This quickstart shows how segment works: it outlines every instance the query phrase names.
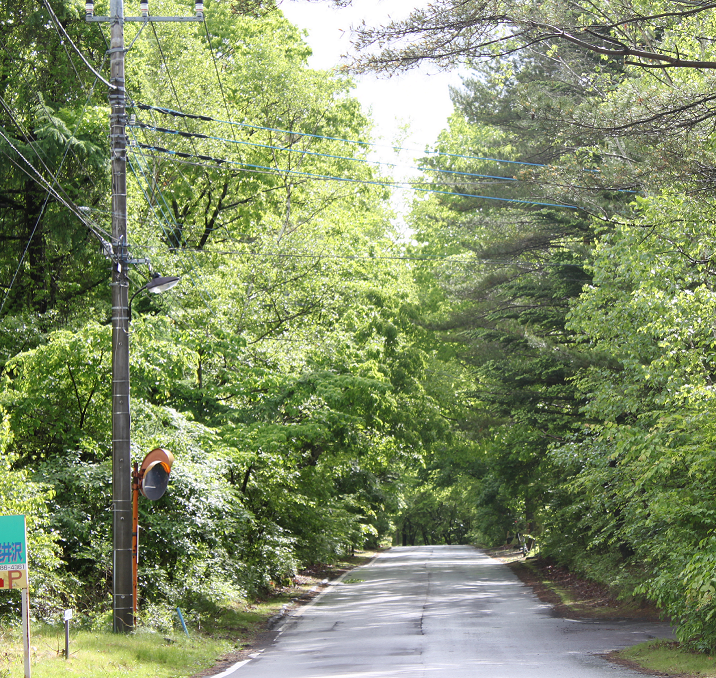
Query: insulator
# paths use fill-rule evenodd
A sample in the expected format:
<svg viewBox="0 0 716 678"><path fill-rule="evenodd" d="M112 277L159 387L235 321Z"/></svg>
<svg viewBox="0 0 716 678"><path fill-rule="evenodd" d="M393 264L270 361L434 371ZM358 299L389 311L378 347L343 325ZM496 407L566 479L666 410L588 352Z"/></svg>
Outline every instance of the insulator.
<svg viewBox="0 0 716 678"><path fill-rule="evenodd" d="M148 16L148 0L140 0L140 10L141 16L145 17Z"/></svg>
<svg viewBox="0 0 716 678"><path fill-rule="evenodd" d="M197 16L203 16L204 11L204 7L203 0L196 0L195 3L195 11Z"/></svg>
<svg viewBox="0 0 716 678"><path fill-rule="evenodd" d="M88 16L92 16L94 13L94 0L86 0L85 9L87 17Z"/></svg>

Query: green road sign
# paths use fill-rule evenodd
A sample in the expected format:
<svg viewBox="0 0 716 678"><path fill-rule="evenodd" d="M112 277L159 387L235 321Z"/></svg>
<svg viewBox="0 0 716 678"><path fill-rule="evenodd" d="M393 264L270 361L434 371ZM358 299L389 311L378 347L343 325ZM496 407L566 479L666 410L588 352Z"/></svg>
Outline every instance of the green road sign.
<svg viewBox="0 0 716 678"><path fill-rule="evenodd" d="M0 590L15 588L28 588L27 564L26 528L25 515L0 516Z"/></svg>

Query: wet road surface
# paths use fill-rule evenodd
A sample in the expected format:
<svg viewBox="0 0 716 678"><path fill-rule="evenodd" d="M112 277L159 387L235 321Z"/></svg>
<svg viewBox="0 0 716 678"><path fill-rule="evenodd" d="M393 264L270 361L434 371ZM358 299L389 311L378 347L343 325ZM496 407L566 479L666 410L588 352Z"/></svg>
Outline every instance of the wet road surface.
<svg viewBox="0 0 716 678"><path fill-rule="evenodd" d="M225 678L512 678L519 675L534 678L635 678L642 675L605 661L599 654L657 637L673 637L668 624L627 620L573 620L553 617L550 606L543 603L506 566L469 546L438 546L434 547L396 547L380 555L372 564L350 571L341 582L286 623L275 643L254 659L220 675Z"/></svg>

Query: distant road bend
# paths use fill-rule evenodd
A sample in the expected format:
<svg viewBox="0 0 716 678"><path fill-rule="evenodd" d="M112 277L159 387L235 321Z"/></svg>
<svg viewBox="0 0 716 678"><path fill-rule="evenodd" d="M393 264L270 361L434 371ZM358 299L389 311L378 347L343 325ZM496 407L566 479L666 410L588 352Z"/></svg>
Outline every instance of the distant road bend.
<svg viewBox="0 0 716 678"><path fill-rule="evenodd" d="M561 619L552 615L550 606L540 602L504 565L469 546L439 546L431 547L396 547L380 555L372 564L350 572L342 584L337 585L285 625L275 644L255 659L222 674L222 678L510 678L636 678L642 675L604 660L600 654L656 637L672 637L668 624L629 620L607 621Z"/></svg>

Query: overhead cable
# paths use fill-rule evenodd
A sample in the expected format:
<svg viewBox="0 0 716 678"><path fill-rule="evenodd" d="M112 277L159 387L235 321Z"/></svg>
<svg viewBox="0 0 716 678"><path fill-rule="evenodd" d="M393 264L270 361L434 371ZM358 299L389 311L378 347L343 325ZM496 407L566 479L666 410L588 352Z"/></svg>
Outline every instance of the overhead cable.
<svg viewBox="0 0 716 678"><path fill-rule="evenodd" d="M226 112L227 117L231 117L228 104L220 74L218 66L213 47L211 43L211 39L207 25L206 18L203 14L203 23L207 40L207 44L211 55L219 87Z"/></svg>
<svg viewBox="0 0 716 678"><path fill-rule="evenodd" d="M37 77L35 77L35 93L40 106L47 116L48 121L59 131L58 126L55 124L51 109L49 109L38 89L37 82ZM86 166L82 157L78 155L73 146L70 149L73 155L86 173L89 180L93 186L96 186L95 182ZM29 82L25 70L21 68L18 73L30 90L34 87ZM6 42L0 42L0 46L5 50L12 59L19 59L16 53L12 52L8 47ZM97 84L97 79L95 78L88 95L85 104L86 108ZM100 66L101 71L107 58L106 54ZM45 156L44 151L40 148ZM99 27L99 23L95 24Z"/></svg>
<svg viewBox="0 0 716 678"><path fill-rule="evenodd" d="M141 162L138 162L139 169L148 187L152 192L162 218L158 221L167 240L171 242L170 232L171 228L170 221L173 222L175 232L181 231L160 187L151 183L147 178ZM172 92L179 105L179 98L170 67L165 56L159 35L153 23L152 29L163 65L168 77ZM204 298L205 304L208 310L215 315L213 308L208 303L210 295L195 277L193 270L189 268L188 275L195 288L199 290L200 295ZM156 217L157 211L140 181L130 158L130 166L146 200ZM179 174L193 192L194 188L180 170ZM163 209L157 197L157 192L164 205ZM196 150L193 141L191 146Z"/></svg>
<svg viewBox="0 0 716 678"><path fill-rule="evenodd" d="M144 110L153 110L168 115L212 122L259 130L276 132L289 135L335 141L368 147L385 148L390 148L396 151L412 151L429 155L452 157L475 160L540 167L547 167L544 164L477 156L449 153L431 150L423 150L415 148L409 148L348 139L262 126L245 123L241 123L219 119L209 116L187 113L164 107L149 106L135 101L131 106Z"/></svg>
<svg viewBox="0 0 716 678"><path fill-rule="evenodd" d="M167 134L171 134L187 138L196 138L205 139L274 150L297 153L305 155L384 166L394 167L396 163L323 153L305 150L298 148L272 145L213 136L197 132L187 132L149 125L142 123L128 126ZM449 174L506 181L520 181L516 178L497 175L490 175L435 168L425 168L409 166L405 169Z"/></svg>
<svg viewBox="0 0 716 678"><path fill-rule="evenodd" d="M442 262L472 264L476 263L503 266L532 267L532 270L541 270L537 267L582 267L584 263L547 262L537 263L492 259L455 259L453 255L427 255L417 256L395 255L344 255L313 253L258 252L254 251L202 249L194 248L182 248L197 254L210 255L238 255L262 258L297 258L302 259L309 258L351 260L389 260ZM152 246L144 246L144 249L151 250Z"/></svg>
<svg viewBox="0 0 716 678"><path fill-rule="evenodd" d="M245 258L270 259L306 259L329 260L364 261L390 261L414 263L446 264L461 266L471 266L480 265L504 268L512 267L521 269L526 273L543 273L552 268L569 268L582 269L588 262L576 262L572 263L547 261L543 262L534 262L486 259L481 258L461 259L456 258L452 255L424 255L420 256L392 255L377 255L369 254L347 255L311 253L263 252L240 250L225 250L197 249L190 250L198 255L213 256L236 256ZM150 252L160 249L156 246L148 245L139 245L138 250ZM560 274L560 280L583 281L587 275L580 277L565 277ZM174 248L170 252L177 252Z"/></svg>
<svg viewBox="0 0 716 678"><path fill-rule="evenodd" d="M36 167L30 162L0 129L0 135L33 172L34 176L17 164L8 154L3 152L12 163L31 178L45 187L49 191L64 205L71 211L96 235L102 240L104 245L104 240L95 229L82 215L80 210L65 192L58 178L47 166L37 150L31 142L28 143L53 181L62 192L64 197L44 178ZM0 104L13 122L17 126L21 133L23 133L21 126L4 100L0 96Z"/></svg>
<svg viewBox="0 0 716 678"><path fill-rule="evenodd" d="M101 82L111 89L116 89L116 86L105 80L97 70L91 65L73 41L55 14L47 0L41 0L48 11L54 24L62 33L87 67Z"/></svg>
<svg viewBox="0 0 716 678"><path fill-rule="evenodd" d="M3 151L3 153L13 165L22 171L29 177L47 189L54 197L77 217L100 241L105 249L109 244L96 225L89 222L83 215L80 209L68 198L67 200L57 192L51 184L44 179L39 171L32 164L29 160L22 155L18 149L14 146L9 138L4 134L0 127L0 135L33 172L31 173L19 165L13 158ZM53 180L57 181L56 177L52 176Z"/></svg>
<svg viewBox="0 0 716 678"><path fill-rule="evenodd" d="M11 282L0 305L0 317L10 293L14 285L37 229L47 207L51 193L48 190L44 201L27 242L26 246L21 256ZM87 106L94 92L97 82L96 77L86 99L84 107L71 136L67 141L61 161L58 168L57 173L61 171L67 157L71 144L71 138L74 137L79 127L83 121ZM12 112L8 110L6 103L1 98L3 106L12 118ZM55 176L55 182L59 184ZM35 149L36 154L39 152Z"/></svg>
<svg viewBox="0 0 716 678"><path fill-rule="evenodd" d="M224 164L241 166L242 167L269 171L275 174L302 176L313 179L329 181L335 181L400 189L426 193L481 199L518 204L573 209L583 209L575 205L550 203L528 200L523 200L511 198L505 198L431 189L409 185L409 182L384 182L372 180L364 180L347 177L341 177L265 166L224 159L215 158L211 156L187 153L179 151L174 151L160 147L145 144L137 143L137 147L182 158L196 158L220 165Z"/></svg>
<svg viewBox="0 0 716 678"><path fill-rule="evenodd" d="M131 158L128 158L131 169L143 194L148 205L156 217L157 213L155 205L159 207L159 214L162 216L158 220L164 235L170 243L174 240L176 241L176 235L172 238L170 232L165 226L170 227L170 219L173 223L177 231L181 230L175 219L173 214L160 188L148 180L143 166L141 160L144 156L140 156L140 160L137 164L144 180L149 188L155 194L158 189L160 199L164 206L163 208L154 194L154 201L151 200L144 187L140 181ZM209 305L210 296L205 290L199 281L195 279L195 275L193 269L189 269L187 272L194 286L199 292L204 301L206 307L212 315L216 316L214 309ZM197 260L192 256L195 264L198 264ZM184 248L173 248L180 251Z"/></svg>

